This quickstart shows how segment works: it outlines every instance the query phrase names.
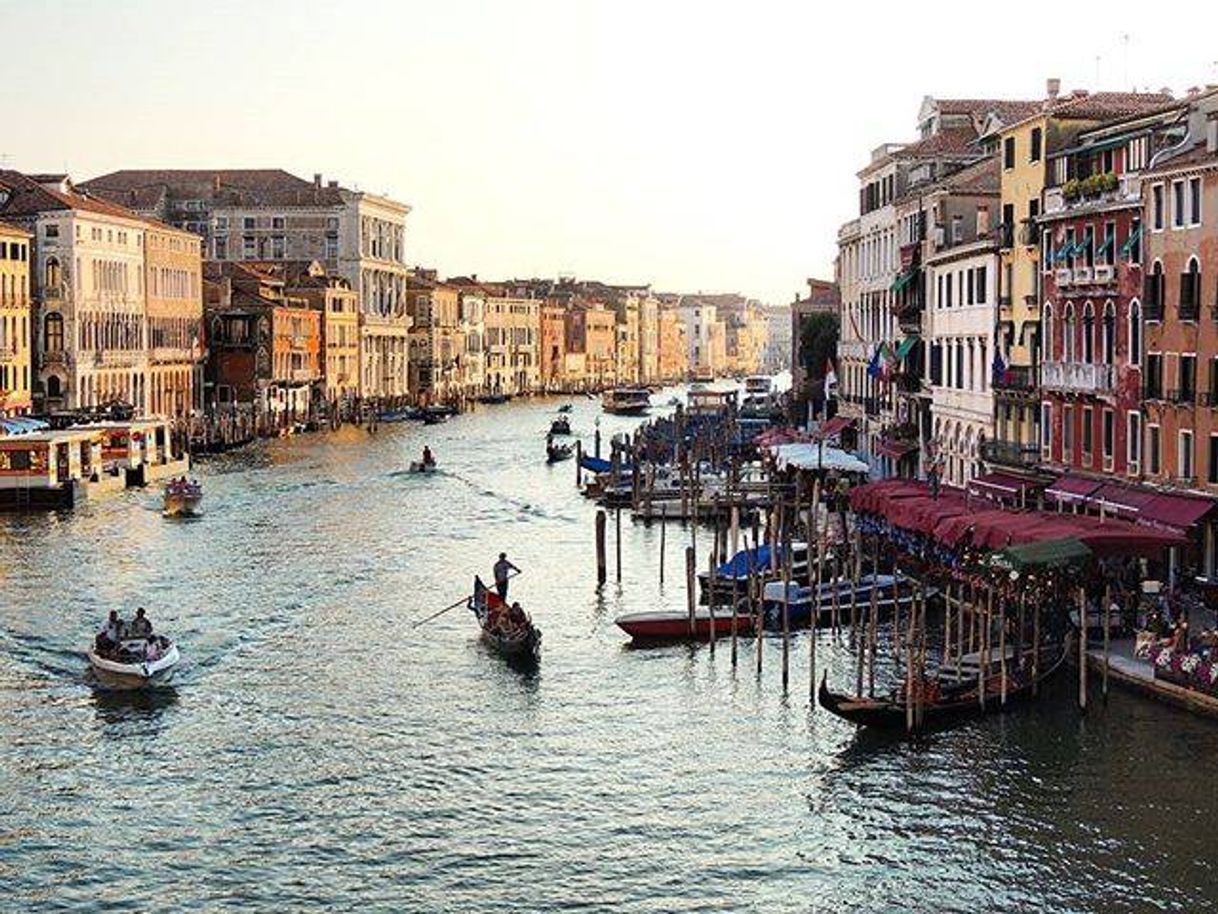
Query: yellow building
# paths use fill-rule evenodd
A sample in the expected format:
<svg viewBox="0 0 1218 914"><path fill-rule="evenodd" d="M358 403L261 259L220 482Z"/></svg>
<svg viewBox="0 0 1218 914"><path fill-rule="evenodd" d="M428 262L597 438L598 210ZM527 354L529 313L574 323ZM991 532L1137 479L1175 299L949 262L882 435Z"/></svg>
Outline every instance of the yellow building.
<svg viewBox="0 0 1218 914"><path fill-rule="evenodd" d="M305 299L311 308L321 313L322 352L321 365L325 402L341 416L348 415L360 393L360 349L359 296L345 277L328 272L319 260L259 264L266 268L282 267L286 294Z"/></svg>
<svg viewBox="0 0 1218 914"><path fill-rule="evenodd" d="M1096 93L1076 92L1060 97L1058 80L1049 80L1047 97L1040 111L1010 124L991 123L984 136L995 138L1001 170L1001 204L998 234L1000 257L998 328L998 348L1005 370L994 372L993 389L995 404L994 437L981 448L985 462L1014 468L1031 467L1040 461L1038 377L1042 291L1042 242L1039 222L1050 154L1070 146L1080 131L1098 123L1160 108L1172 99L1159 93Z"/></svg>
<svg viewBox="0 0 1218 914"><path fill-rule="evenodd" d="M0 416L13 416L27 414L31 408L31 362L30 325L31 313L29 260L31 235L18 227L0 221Z"/></svg>
<svg viewBox="0 0 1218 914"><path fill-rule="evenodd" d="M163 224L149 222L145 234L145 278L148 349L149 353L147 382L148 414L170 417L185 414L201 406L201 369L202 363L201 326L203 310L202 269L202 242L198 235Z"/></svg>
<svg viewBox="0 0 1218 914"><path fill-rule="evenodd" d="M487 358L485 376L487 392L494 394L518 395L539 391L541 386L540 353L540 299L527 297L527 289L501 284L488 284L486 288L485 315L485 333L487 344Z"/></svg>

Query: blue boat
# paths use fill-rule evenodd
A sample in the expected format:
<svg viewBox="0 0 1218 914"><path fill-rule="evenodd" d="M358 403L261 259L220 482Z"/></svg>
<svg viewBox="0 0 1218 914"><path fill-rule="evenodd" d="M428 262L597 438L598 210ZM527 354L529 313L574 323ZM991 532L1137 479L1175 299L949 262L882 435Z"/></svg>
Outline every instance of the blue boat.
<svg viewBox="0 0 1218 914"><path fill-rule="evenodd" d="M818 625L823 623L833 610L833 595L836 590L839 616L848 621L850 612L850 579L844 578L821 582L818 596L812 587L790 583L788 593L788 622L791 627L807 627L812 616L813 606L817 607ZM914 594L907 579L887 574L871 575L860 576L854 591L854 603L860 612L870 607L873 589L877 600L877 608L890 608L898 604L904 608L912 603ZM784 584L780 581L774 581L766 585L763 595L763 605L766 629L780 629L782 625ZM929 598L937 594L937 589L929 588L925 595Z"/></svg>
<svg viewBox="0 0 1218 914"><path fill-rule="evenodd" d="M702 603L713 597L717 603L732 596L733 590L739 597L745 593L751 574L764 581L781 575L786 558L784 549L780 546L776 549L764 545L739 551L728 561L717 567L712 595L709 572L701 572L698 576ZM809 555L807 544L797 542L792 545L792 578L807 578ZM772 553L775 571L771 570Z"/></svg>

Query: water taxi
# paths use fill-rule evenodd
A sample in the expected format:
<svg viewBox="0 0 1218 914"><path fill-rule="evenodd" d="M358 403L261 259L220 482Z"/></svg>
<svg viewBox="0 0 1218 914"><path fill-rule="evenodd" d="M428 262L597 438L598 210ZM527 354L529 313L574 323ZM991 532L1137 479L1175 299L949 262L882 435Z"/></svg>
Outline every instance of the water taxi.
<svg viewBox="0 0 1218 914"><path fill-rule="evenodd" d="M605 392L602 396L602 406L605 412L624 415L640 415L646 412L650 406L650 392L643 388L616 388Z"/></svg>
<svg viewBox="0 0 1218 914"><path fill-rule="evenodd" d="M162 513L164 517L191 517L196 516L200 513L199 508L203 495L202 486L195 480L187 480L183 477L169 481L164 492Z"/></svg>
<svg viewBox="0 0 1218 914"><path fill-rule="evenodd" d="M746 395L751 396L766 396L771 392L772 386L772 382L770 376L750 376L745 379L744 388Z"/></svg>

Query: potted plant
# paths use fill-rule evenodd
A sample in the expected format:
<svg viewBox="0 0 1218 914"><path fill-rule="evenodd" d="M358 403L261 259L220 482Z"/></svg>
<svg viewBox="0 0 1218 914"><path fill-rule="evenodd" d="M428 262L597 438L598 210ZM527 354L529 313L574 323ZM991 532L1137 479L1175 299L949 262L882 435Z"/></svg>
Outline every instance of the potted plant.
<svg viewBox="0 0 1218 914"><path fill-rule="evenodd" d="M1064 197L1068 200L1072 201L1077 199L1081 194L1082 190L1080 181L1076 178L1071 178L1064 184L1062 189Z"/></svg>

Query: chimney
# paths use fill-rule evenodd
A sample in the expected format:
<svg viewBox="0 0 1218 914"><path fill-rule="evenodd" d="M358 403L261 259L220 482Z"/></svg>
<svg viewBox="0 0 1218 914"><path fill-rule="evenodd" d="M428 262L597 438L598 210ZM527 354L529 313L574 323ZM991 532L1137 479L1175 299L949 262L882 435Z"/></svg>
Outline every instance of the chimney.
<svg viewBox="0 0 1218 914"><path fill-rule="evenodd" d="M1061 83L1059 78L1054 77L1046 79L1046 92L1047 98L1050 104L1055 103L1060 93Z"/></svg>
<svg viewBox="0 0 1218 914"><path fill-rule="evenodd" d="M314 173L313 181L315 188L321 188L322 184L322 173Z"/></svg>
<svg viewBox="0 0 1218 914"><path fill-rule="evenodd" d="M990 216L988 206L979 206L976 215L976 233L979 238L989 234L990 228Z"/></svg>
<svg viewBox="0 0 1218 914"><path fill-rule="evenodd" d="M337 189L340 183L336 180L328 180L328 187L332 189Z"/></svg>
<svg viewBox="0 0 1218 914"><path fill-rule="evenodd" d="M1207 120L1206 129L1206 148L1208 153L1213 154L1218 153L1218 114L1211 114Z"/></svg>
<svg viewBox="0 0 1218 914"><path fill-rule="evenodd" d="M221 180L219 174L214 174L212 179L213 191L218 193L221 188Z"/></svg>

